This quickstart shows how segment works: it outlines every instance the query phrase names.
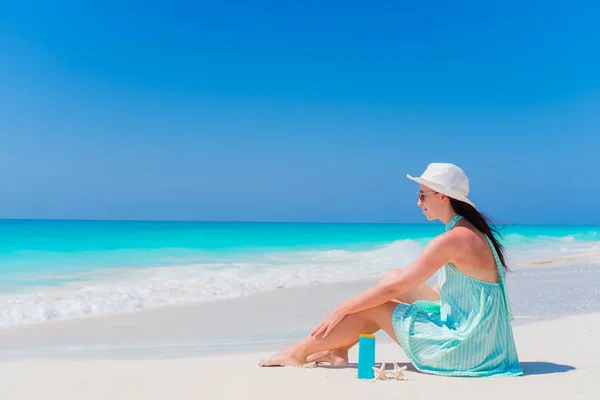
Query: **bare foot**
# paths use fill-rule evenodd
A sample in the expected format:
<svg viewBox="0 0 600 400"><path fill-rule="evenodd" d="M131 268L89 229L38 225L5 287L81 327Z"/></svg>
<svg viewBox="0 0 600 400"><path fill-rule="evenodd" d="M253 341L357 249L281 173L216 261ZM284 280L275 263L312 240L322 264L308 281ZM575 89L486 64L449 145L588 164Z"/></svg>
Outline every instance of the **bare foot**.
<svg viewBox="0 0 600 400"><path fill-rule="evenodd" d="M335 366L340 366L348 364L348 351L332 350L327 351L319 352L311 355L305 360L308 362L326 362L330 363Z"/></svg>
<svg viewBox="0 0 600 400"><path fill-rule="evenodd" d="M300 367L307 361L303 358L297 357L289 353L285 352L281 352L276 354L271 358L263 359L259 361L259 366L263 367L272 366L291 366Z"/></svg>

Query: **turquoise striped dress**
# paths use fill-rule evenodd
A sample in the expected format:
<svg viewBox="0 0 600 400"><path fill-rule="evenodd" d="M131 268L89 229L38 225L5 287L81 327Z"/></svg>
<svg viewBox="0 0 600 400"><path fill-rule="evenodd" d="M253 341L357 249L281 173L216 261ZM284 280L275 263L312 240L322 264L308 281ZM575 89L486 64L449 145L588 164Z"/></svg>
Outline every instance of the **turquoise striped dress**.
<svg viewBox="0 0 600 400"><path fill-rule="evenodd" d="M501 376L515 376L524 375L518 360L511 324L513 318L505 285L505 272L492 242L487 238L494 255L500 283L490 283L466 276L448 262L440 270L438 286L440 301L418 301L412 304L400 303L393 312L392 321L396 336L403 349L415 367L422 372L440 375L472 377ZM447 225L446 230L451 230L461 217L457 216Z"/></svg>

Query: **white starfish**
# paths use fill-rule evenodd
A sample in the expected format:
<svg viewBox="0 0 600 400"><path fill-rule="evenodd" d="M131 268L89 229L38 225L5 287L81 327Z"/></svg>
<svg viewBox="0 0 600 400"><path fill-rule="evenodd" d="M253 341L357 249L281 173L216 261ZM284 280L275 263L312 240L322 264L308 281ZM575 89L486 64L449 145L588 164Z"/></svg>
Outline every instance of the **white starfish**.
<svg viewBox="0 0 600 400"><path fill-rule="evenodd" d="M382 380L386 380L387 379L386 372L386 364L384 363L383 362L380 368L374 367L376 366L372 367L374 371L374 376L373 380L382 379Z"/></svg>
<svg viewBox="0 0 600 400"><path fill-rule="evenodd" d="M310 363L306 363L301 366L302 369L310 369L315 368L319 365L318 364L317 362L308 362Z"/></svg>
<svg viewBox="0 0 600 400"><path fill-rule="evenodd" d="M393 372L395 380L406 380L406 376L404 374L407 368L407 366L399 367L400 366L396 363L394 363L394 372Z"/></svg>

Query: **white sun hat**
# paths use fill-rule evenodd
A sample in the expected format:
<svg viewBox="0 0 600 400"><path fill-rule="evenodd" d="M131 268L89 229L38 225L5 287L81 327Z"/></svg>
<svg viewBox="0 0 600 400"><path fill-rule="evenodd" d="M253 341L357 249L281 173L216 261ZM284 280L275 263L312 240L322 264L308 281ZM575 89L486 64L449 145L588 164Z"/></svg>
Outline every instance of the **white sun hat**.
<svg viewBox="0 0 600 400"><path fill-rule="evenodd" d="M469 190L469 179L462 169L455 165L450 163L430 163L420 177L413 177L407 173L408 178L418 183L426 186L435 191L457 200L467 203L476 208L475 204L467 197Z"/></svg>

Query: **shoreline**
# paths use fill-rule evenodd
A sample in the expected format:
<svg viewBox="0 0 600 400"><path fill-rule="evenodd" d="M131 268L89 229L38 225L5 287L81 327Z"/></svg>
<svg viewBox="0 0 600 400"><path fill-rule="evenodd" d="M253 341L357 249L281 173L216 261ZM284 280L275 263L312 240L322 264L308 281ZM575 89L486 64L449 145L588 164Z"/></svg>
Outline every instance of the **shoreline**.
<svg viewBox="0 0 600 400"><path fill-rule="evenodd" d="M367 284L376 283L386 272L382 272L378 278L361 278L339 282L323 282L303 284L296 286L270 289L263 291L259 291L246 295L200 300L183 304L152 305L137 309L126 309L115 311L101 311L85 315L64 317L42 321L28 322L5 326L0 326L0 333L5 330L26 326L33 326L60 323L73 320L82 320L140 313L171 309L175 310L184 307L195 307L213 303L234 301L242 299L251 299L255 297L269 294L308 289L315 287L335 287L341 285L354 286L360 288ZM559 256L543 259L523 260L514 265L510 265L511 270L509 274L532 270L540 270L558 268L575 268L580 267L582 262L586 265L600 265L600 251L575 253L564 257ZM60 290L62 287L39 287L38 290ZM431 285L437 281L437 273L426 282ZM73 286L80 286L84 284L80 282ZM572 261L581 261L577 264L573 264ZM29 293L18 293L22 295Z"/></svg>
<svg viewBox="0 0 600 400"><path fill-rule="evenodd" d="M527 263L530 265L538 265L553 264L565 262L570 262L578 260L589 259L600 259L600 252L586 252L582 253L573 254L567 257L558 257L541 260L531 261Z"/></svg>
<svg viewBox="0 0 600 400"><path fill-rule="evenodd" d="M392 242L385 246L365 251L352 251L298 252L268 254L236 264L239 260L230 265L223 261L205 270L202 266L188 265L139 269L135 268L122 268L75 273L71 276L48 275L48 279L74 279L78 277L76 282L50 286L39 285L17 293L6 292L0 299L0 330L24 325L45 324L51 322L127 313L147 312L163 308L190 307L205 303L224 301L233 298L248 298L264 292L293 289L334 282L354 283L366 279L376 279L392 268L402 268L416 257L420 250L419 244L411 240ZM575 264L592 264L600 262L600 253L597 246L583 248L566 242L566 247L556 247L550 252L523 248L507 253L509 266L515 271L531 268L560 266L569 267Z"/></svg>
<svg viewBox="0 0 600 400"><path fill-rule="evenodd" d="M42 323L17 325L0 329L0 359L49 358L117 358L124 357L145 358L191 356L238 353L280 348L307 335L325 315L341 302L359 293L376 283L378 278L353 282L310 285L258 293L248 296L186 305L166 306L140 310L97 314L84 317L47 321ZM555 264L551 266L534 266L517 268L508 276L507 285L515 317L514 326L524 325L576 315L593 313L600 309L600 267L596 264L562 266ZM534 286L545 290L533 291Z"/></svg>

